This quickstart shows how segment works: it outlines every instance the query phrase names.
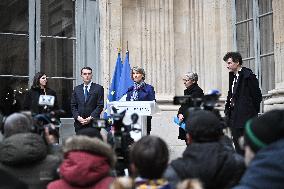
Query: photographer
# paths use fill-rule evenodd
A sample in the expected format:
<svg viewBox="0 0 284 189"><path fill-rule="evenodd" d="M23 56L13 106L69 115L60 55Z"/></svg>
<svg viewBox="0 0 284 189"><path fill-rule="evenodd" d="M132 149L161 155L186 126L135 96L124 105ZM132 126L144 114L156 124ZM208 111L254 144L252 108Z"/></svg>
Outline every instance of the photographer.
<svg viewBox="0 0 284 189"><path fill-rule="evenodd" d="M20 113L14 113L7 117L4 123L2 130L4 137L3 141L0 145L0 169L4 170L16 177L20 180L28 184L30 189L40 189L46 188L46 185L51 181L57 178L56 170L60 162L60 157L52 154L48 154L48 146L45 142L42 136L34 132L34 128L33 124L26 114ZM44 132L44 136L47 138L47 142L52 143L51 137L48 132Z"/></svg>
<svg viewBox="0 0 284 189"><path fill-rule="evenodd" d="M189 72L185 74L182 80L186 88L184 91L184 95L190 95L192 99L193 98L202 98L204 95L203 90L197 85L198 77L197 73ZM189 108L197 105L192 102L188 104L182 104L178 111L178 115L177 116L179 120L179 122L185 122L186 118L186 112L188 109ZM179 134L178 138L186 141L186 133L183 129L179 127Z"/></svg>
<svg viewBox="0 0 284 189"><path fill-rule="evenodd" d="M186 121L186 136L188 145L183 153L182 157L172 161L166 171L165 176L174 187L177 182L185 179L196 178L200 180L206 189L215 188L229 188L234 185L237 184L245 168L245 166L243 158L233 150L232 145L229 149L227 142L228 137L224 136L221 123L214 113L204 110L198 110L191 112L191 116Z"/></svg>

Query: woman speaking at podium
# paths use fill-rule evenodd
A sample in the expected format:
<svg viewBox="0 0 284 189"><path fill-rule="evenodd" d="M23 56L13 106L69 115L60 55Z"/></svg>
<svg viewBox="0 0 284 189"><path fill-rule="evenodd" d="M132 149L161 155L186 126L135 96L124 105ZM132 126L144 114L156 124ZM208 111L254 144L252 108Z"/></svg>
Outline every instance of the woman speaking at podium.
<svg viewBox="0 0 284 189"><path fill-rule="evenodd" d="M134 66L131 70L131 77L133 81L134 81L133 86L128 89L127 94L126 101L154 101L155 99L155 94L154 87L150 85L145 83L145 72L143 68L136 66ZM149 135L151 130L151 122L152 116L147 116L147 135Z"/></svg>
<svg viewBox="0 0 284 189"><path fill-rule="evenodd" d="M32 114L36 114L47 113L48 110L46 106L40 106L39 103L39 99L40 95L50 95L55 97L54 104L51 110L56 110L58 109L56 92L53 90L47 87L47 76L46 74L42 72L39 72L35 74L31 88L26 94L23 106L24 110L28 110L32 112Z"/></svg>

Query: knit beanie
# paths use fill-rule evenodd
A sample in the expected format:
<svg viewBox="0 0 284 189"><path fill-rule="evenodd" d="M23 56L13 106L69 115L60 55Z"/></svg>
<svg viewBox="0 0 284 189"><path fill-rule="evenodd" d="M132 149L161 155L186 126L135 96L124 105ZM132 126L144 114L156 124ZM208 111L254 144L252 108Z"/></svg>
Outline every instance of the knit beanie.
<svg viewBox="0 0 284 189"><path fill-rule="evenodd" d="M186 129L187 133L189 133L193 141L198 142L207 142L218 141L222 133L221 125L219 120L215 114L209 111L203 110L197 110L189 112L187 121L186 122Z"/></svg>
<svg viewBox="0 0 284 189"><path fill-rule="evenodd" d="M259 150L267 146L272 143L284 138L284 111L282 110L272 110L258 117L253 118L247 121L245 127L245 135L244 133L245 144L249 146L255 153Z"/></svg>

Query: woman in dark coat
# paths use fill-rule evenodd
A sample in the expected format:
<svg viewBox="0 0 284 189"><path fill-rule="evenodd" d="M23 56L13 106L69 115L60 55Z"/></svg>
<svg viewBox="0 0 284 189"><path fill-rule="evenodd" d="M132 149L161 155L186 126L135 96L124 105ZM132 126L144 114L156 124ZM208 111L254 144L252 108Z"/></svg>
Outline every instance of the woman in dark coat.
<svg viewBox="0 0 284 189"><path fill-rule="evenodd" d="M136 66L134 66L131 71L131 77L134 82L133 86L128 89L127 94L126 101L154 101L155 99L155 94L154 87L150 85L145 83L145 72L143 68ZM147 135L149 135L151 130L151 120L152 116L147 116Z"/></svg>
<svg viewBox="0 0 284 189"><path fill-rule="evenodd" d="M25 97L24 104L23 106L24 110L28 110L32 112L34 114L38 114L43 113L48 111L48 107L44 106L41 106L37 103L39 103L39 96L42 95L51 95L55 97L54 105L51 109L51 110L55 110L58 109L56 92L53 90L47 87L47 76L46 74L42 72L37 72L34 77L32 86L30 90L27 93Z"/></svg>
<svg viewBox="0 0 284 189"><path fill-rule="evenodd" d="M189 72L184 75L183 80L184 84L186 88L184 91L184 95L190 95L192 99L193 98L202 98L204 95L203 90L197 85L198 77L197 73L191 72ZM194 106L194 104L192 100L189 104L182 104L180 108L179 109L178 114L177 116L180 122L185 122L186 120L186 112L188 109L189 108ZM186 141L186 135L185 130L179 127L179 134L178 138Z"/></svg>

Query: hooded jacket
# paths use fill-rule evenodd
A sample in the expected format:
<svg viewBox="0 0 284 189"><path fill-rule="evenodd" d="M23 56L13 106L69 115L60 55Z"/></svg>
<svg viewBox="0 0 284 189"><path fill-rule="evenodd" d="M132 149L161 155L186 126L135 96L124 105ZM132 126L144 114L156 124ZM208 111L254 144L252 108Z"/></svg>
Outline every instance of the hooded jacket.
<svg viewBox="0 0 284 189"><path fill-rule="evenodd" d="M239 180L245 168L245 165L242 157L229 148L220 141L215 142L193 143L187 147L183 154L183 156L173 161L167 169L164 176L173 186L179 181L190 178L196 178L200 180L203 184L205 189L228 188L236 184Z"/></svg>
<svg viewBox="0 0 284 189"><path fill-rule="evenodd" d="M28 184L30 189L44 189L49 182L57 178L56 170L60 162L60 158L57 156L48 154L48 149L43 139L40 135L32 133L22 133L18 134L15 134L11 136L4 139L0 145L0 168L8 172L20 180Z"/></svg>
<svg viewBox="0 0 284 189"><path fill-rule="evenodd" d="M284 185L284 157L283 159L284 153L284 139L277 141L258 151L255 156L250 163L240 182L238 186L234 187L234 189L252 189L250 188L257 189L269 188L278 189L282 189Z"/></svg>
<svg viewBox="0 0 284 189"><path fill-rule="evenodd" d="M48 185L48 189L75 189L84 188L91 189L108 188L113 179L110 175L111 168L115 165L115 157L112 150L110 146L99 139L95 138L91 138L86 136L75 136L67 139L63 148L64 154L64 159L60 167L60 173L61 179L56 181L52 182Z"/></svg>

